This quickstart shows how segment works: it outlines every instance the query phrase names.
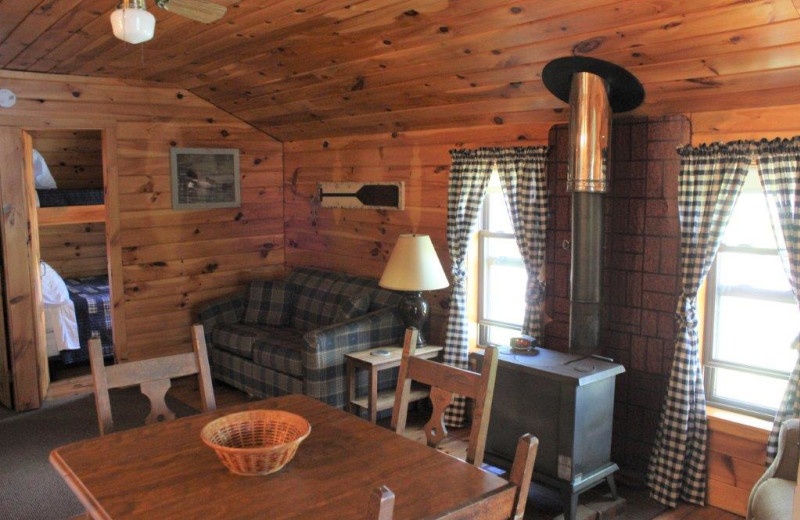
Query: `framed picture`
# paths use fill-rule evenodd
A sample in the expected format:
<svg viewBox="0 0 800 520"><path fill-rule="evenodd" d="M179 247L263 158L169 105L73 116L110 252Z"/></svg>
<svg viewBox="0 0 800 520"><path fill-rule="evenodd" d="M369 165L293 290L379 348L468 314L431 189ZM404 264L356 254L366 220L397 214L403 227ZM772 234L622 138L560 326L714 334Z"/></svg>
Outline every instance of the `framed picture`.
<svg viewBox="0 0 800 520"><path fill-rule="evenodd" d="M241 206L240 193L240 166L238 149L206 148L171 148L172 208L177 210L237 207Z"/></svg>

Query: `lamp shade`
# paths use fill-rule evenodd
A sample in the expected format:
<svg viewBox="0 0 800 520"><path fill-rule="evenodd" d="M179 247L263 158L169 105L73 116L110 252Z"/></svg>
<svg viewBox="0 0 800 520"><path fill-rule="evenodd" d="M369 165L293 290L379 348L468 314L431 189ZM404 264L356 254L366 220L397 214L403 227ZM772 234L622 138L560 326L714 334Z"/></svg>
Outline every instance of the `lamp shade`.
<svg viewBox="0 0 800 520"><path fill-rule="evenodd" d="M429 236L417 234L405 234L399 236L379 283L381 287L394 290L407 291L425 291L439 289L447 287L449 283Z"/></svg>
<svg viewBox="0 0 800 520"><path fill-rule="evenodd" d="M144 8L144 1L137 2L122 2L120 7L113 12L110 17L113 33L115 37L126 42L133 44L141 43L152 39L154 35L155 21L155 17Z"/></svg>

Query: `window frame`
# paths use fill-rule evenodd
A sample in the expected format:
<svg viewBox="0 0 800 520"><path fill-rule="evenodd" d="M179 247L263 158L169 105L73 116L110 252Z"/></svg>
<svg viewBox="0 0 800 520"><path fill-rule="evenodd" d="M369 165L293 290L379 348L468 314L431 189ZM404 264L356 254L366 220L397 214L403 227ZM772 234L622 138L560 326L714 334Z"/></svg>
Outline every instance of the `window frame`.
<svg viewBox="0 0 800 520"><path fill-rule="evenodd" d="M486 284L488 277L488 269L491 257L487 257L487 248L486 243L487 239L503 239L512 240L516 247L516 237L513 232L509 233L489 230L489 221L491 200L490 195L490 185L487 184L487 189L482 201L479 218L478 245L477 269L478 273L477 294L477 311L478 341L479 345L503 346L489 341L489 327L495 327L520 330L523 324L519 324L494 320L487 317L485 311L488 295ZM524 262L520 256L520 266L524 269ZM494 171L491 176L498 175ZM499 193L503 193L501 186ZM502 195L504 203L506 198Z"/></svg>
<svg viewBox="0 0 800 520"><path fill-rule="evenodd" d="M790 291L786 292L743 286L720 287L718 272L718 264L721 254L733 253L772 256L779 256L781 250L754 246L728 245L721 243L705 281L705 302L701 308L703 313L701 318L703 325L702 342L702 359L704 387L707 405L770 420L775 417L775 409L714 395L715 376L718 369L729 370L737 372L786 380L788 383L790 371L779 371L715 358L715 331L720 327L718 312L718 300L720 296L729 295L767 302L796 303ZM752 165L748 175L757 174Z"/></svg>

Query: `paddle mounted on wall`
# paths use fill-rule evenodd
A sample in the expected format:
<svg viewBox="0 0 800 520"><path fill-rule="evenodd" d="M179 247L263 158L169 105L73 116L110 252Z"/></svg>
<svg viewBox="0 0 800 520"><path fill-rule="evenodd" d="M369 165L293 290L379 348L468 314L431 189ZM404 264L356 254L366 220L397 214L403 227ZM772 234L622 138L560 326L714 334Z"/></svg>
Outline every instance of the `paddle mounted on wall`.
<svg viewBox="0 0 800 520"><path fill-rule="evenodd" d="M385 209L400 210L404 209L404 182L396 182L364 183L356 182L319 182L318 187L318 197L321 206L329 208L374 209Z"/></svg>

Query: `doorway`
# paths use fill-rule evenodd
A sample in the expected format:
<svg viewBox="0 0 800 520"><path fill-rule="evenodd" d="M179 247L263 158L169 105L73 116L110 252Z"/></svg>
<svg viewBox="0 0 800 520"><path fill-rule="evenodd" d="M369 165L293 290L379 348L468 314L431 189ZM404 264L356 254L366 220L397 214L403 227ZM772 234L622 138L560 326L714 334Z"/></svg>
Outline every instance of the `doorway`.
<svg viewBox="0 0 800 520"><path fill-rule="evenodd" d="M20 411L39 407L42 400L91 391L91 376L67 377L51 383L45 323L40 258L64 279L97 276L107 276L108 303L104 305L110 323L104 343L108 345L109 358L113 359L114 346L125 336L122 294L121 253L118 241L119 233L118 198L116 171L116 140L114 127L73 129L68 120L51 120L46 129L25 129L17 127L0 127L0 202L4 210L2 228L3 273L6 283L4 298L8 342L6 355L14 410ZM53 194L40 195L35 188L34 148L45 161L56 186L70 190L93 190L102 197L98 203L76 202L48 207L40 200ZM90 327L89 337L97 331Z"/></svg>
<svg viewBox="0 0 800 520"><path fill-rule="evenodd" d="M45 342L50 383L62 382L90 374L88 359L88 340L95 336L101 339L105 356L109 362L114 359L104 201L102 135L99 130L47 130L29 130L32 142L33 181L36 192L38 223L37 230L40 256L39 273L42 284L42 301L44 308Z"/></svg>

